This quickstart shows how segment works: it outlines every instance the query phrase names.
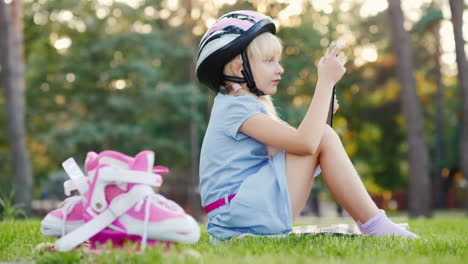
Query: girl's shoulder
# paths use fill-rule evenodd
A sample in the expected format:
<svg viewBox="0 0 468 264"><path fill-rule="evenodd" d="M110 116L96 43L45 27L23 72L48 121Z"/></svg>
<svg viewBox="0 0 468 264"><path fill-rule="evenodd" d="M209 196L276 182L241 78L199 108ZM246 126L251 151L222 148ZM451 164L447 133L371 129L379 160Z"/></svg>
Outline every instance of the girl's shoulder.
<svg viewBox="0 0 468 264"><path fill-rule="evenodd" d="M219 93L215 98L214 103L214 111L216 112L223 113L223 116L230 115L236 115L244 113L259 112L265 112L261 103L252 95L228 95Z"/></svg>
<svg viewBox="0 0 468 264"><path fill-rule="evenodd" d="M228 104L252 104L256 105L261 103L253 96L255 95L231 95L219 93L215 98L215 103L216 101L225 105Z"/></svg>

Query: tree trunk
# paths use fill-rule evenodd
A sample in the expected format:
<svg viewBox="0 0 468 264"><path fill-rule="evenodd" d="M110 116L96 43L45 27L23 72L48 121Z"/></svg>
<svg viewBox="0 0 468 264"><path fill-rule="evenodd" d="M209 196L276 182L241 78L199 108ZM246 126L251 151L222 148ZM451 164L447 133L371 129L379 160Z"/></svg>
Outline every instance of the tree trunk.
<svg viewBox="0 0 468 264"><path fill-rule="evenodd" d="M201 204L199 192L199 150L199 130L198 121L193 117L190 123L190 132L191 154L191 182L189 189L190 202L193 212L194 219L201 220L201 212L200 208ZM190 74L190 80L189 80L193 87L193 98L198 97L198 92L199 94L195 71L196 65L196 58L195 56L189 68ZM194 0L188 0L187 7L187 13L189 14L187 17L188 21L187 25L190 33L191 33L194 22L191 16L191 11L194 4ZM192 100L190 107L192 114L195 115L198 111L198 104L196 100ZM193 54L196 54L197 44L192 34L190 34L190 45L193 51Z"/></svg>
<svg viewBox="0 0 468 264"><path fill-rule="evenodd" d="M440 58L440 32L439 34L440 27L440 23L435 23L432 27L432 35L433 33L435 47L434 52L434 60L435 64L434 69L437 88L435 99L436 108L435 117L436 130L435 141L434 161L435 165L433 179L433 185L435 202L436 208L446 208L446 200L444 194L442 183L442 178L441 174L442 170L443 144L443 111L442 113L443 105L443 87L441 75Z"/></svg>
<svg viewBox="0 0 468 264"><path fill-rule="evenodd" d="M25 206L26 213L29 213L31 203L32 185L32 178L30 162L25 140L26 136L25 119L25 69L23 55L23 26L22 1L18 0L12 1L11 4L7 4L2 0L0 0L0 27L2 31L0 38L0 44L1 70L2 84L6 101L6 113L8 140L11 148L14 172L14 185L15 195L14 202Z"/></svg>
<svg viewBox="0 0 468 264"><path fill-rule="evenodd" d="M409 214L413 217L423 216L430 217L431 213L429 166L428 150L424 140L424 135L422 113L419 99L416 90L416 84L413 74L414 70L411 46L410 47L409 37L403 26L404 17L402 12L400 0L388 0L389 4L388 10L392 32L392 39L394 52L396 59L396 69L399 81L401 85L401 103L406 125L406 136L408 145L409 157L409 172L410 176L409 187Z"/></svg>
<svg viewBox="0 0 468 264"><path fill-rule="evenodd" d="M461 132L460 141L460 148L459 152L460 158L460 165L461 171L465 178L466 182L468 182L468 62L467 62L464 48L465 44L462 28L463 24L463 17L464 5L463 0L449 0L452 17L452 20L456 51L456 58L458 69L458 77L460 88L460 95L462 99L461 106L462 111L460 117ZM466 184L465 191L465 206L468 215L468 184Z"/></svg>
<svg viewBox="0 0 468 264"><path fill-rule="evenodd" d="M200 220L201 216L200 205L201 207L200 196L198 191L199 181L199 141L198 137L199 135L198 131L199 131L198 121L193 117L190 123L190 132L191 154L191 183L189 187L189 194L191 203L190 203L193 211L193 215L195 219ZM198 105L196 102L192 102L190 106L191 112L194 114L198 112ZM198 86L192 81L194 90L193 93L194 96L198 96ZM194 71L195 69L195 64L192 64L191 70Z"/></svg>

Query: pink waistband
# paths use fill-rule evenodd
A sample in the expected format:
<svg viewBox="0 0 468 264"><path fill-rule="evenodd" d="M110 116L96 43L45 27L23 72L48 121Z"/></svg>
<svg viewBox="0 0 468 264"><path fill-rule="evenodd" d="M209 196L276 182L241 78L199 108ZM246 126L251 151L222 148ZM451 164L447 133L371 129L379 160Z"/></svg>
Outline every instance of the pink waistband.
<svg viewBox="0 0 468 264"><path fill-rule="evenodd" d="M226 205L225 197L215 201L211 203L204 207L206 213L208 213L222 206ZM228 202L229 202L234 198L236 194L232 194L228 196Z"/></svg>

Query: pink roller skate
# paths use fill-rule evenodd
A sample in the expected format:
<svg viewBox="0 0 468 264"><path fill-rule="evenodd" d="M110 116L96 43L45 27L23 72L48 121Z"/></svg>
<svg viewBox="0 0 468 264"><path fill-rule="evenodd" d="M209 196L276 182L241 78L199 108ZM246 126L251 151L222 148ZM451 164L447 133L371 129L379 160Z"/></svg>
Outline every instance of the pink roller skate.
<svg viewBox="0 0 468 264"><path fill-rule="evenodd" d="M198 241L200 234L199 226L192 217L186 214L182 208L175 203L154 192L151 186L159 186L162 182L161 176L153 174L154 153L150 151L143 151L138 154L132 162L122 162L130 165L128 169L111 164L110 160L115 160L116 152L103 152L89 162L86 169L89 173L86 184L77 180L79 189L87 189L80 193L84 193L84 209L83 218L86 223L60 239L56 242L55 247L60 251L67 251L90 239L92 243L101 243L109 240L116 244L121 244L125 240L141 241L143 250L148 240L153 244L155 240L194 243ZM72 164L65 163L66 171L74 171ZM155 170L165 170L160 167Z"/></svg>
<svg viewBox="0 0 468 264"><path fill-rule="evenodd" d="M60 204L60 208L53 210L45 217L41 223L41 231L45 236L54 237L61 237L79 227L85 223L83 218L84 208L84 199L81 194L67 198ZM77 185L81 186L81 193L84 193L88 189L88 184L83 173L76 166L74 170L68 172L71 178L75 180L69 180L64 183L64 191L67 196L71 195L73 191L79 191ZM114 151L106 151L106 162L111 165L129 169L130 164L133 164L134 158ZM85 169L87 173L96 166L96 159L99 155L94 152L89 152L85 161ZM167 167L161 166L155 166L152 171L156 174L167 174L169 171Z"/></svg>
<svg viewBox="0 0 468 264"><path fill-rule="evenodd" d="M47 214L41 223L41 231L45 236L54 237L58 237L63 236L79 227L85 223L83 218L84 206L84 200L81 194L80 195L72 196L66 199L60 204L60 208L54 210ZM64 191L67 196L71 195L73 191L77 191L81 193L87 189L87 186L82 186L87 184L85 180L85 176L80 169L74 169L73 175L69 174L72 179L65 182L64 185ZM86 168L89 161L94 160L97 155L95 152L88 152L85 164ZM77 185L81 186L81 190L79 190ZM73 183L75 179L76 183Z"/></svg>
<svg viewBox="0 0 468 264"><path fill-rule="evenodd" d="M82 200L82 196L73 196L66 199L60 204L60 208L56 209L52 211L45 217L41 223L41 231L45 236L52 237L59 237L64 235L70 232L83 225L85 222L83 218L83 213L84 209Z"/></svg>

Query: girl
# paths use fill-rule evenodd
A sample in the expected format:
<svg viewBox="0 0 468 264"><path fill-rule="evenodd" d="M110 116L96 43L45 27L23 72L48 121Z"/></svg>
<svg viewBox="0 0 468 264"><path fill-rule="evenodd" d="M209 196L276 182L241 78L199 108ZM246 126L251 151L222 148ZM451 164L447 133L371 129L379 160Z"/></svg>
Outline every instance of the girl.
<svg viewBox="0 0 468 264"><path fill-rule="evenodd" d="M199 81L219 93L215 98L209 124L203 142L200 159L200 190L202 202L209 219L207 230L213 242L247 233L274 235L292 231L292 222L304 207L316 175L322 170L325 183L337 200L355 220L363 233L370 235L398 235L406 237L418 237L391 222L383 210L379 210L368 194L344 149L338 135L326 123L333 86L344 75L346 59L339 46L333 49L328 55L321 58L318 64L318 80L314 95L304 119L297 129L290 126L278 118L270 96L275 94L284 70L279 63L282 49L281 41L275 36L276 28L271 18L253 11L235 11L222 16L203 37L199 45L196 69Z"/></svg>

